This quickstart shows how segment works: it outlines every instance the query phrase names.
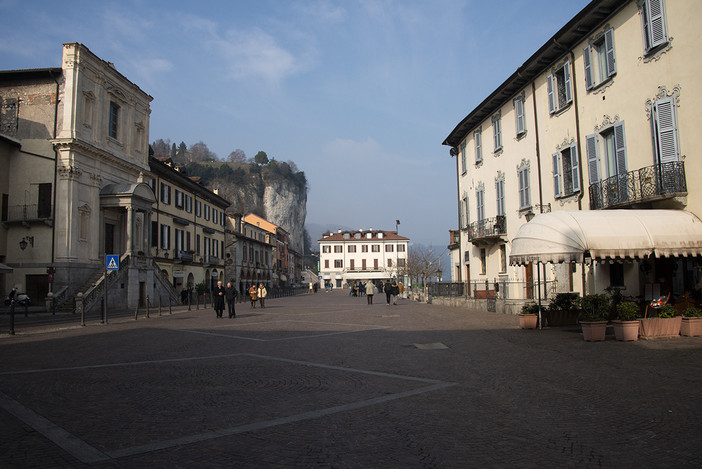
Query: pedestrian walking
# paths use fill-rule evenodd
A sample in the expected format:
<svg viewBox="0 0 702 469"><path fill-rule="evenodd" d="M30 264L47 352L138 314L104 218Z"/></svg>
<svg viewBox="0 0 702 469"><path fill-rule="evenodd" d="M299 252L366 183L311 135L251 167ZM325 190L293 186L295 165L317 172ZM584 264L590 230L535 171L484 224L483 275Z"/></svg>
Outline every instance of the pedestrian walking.
<svg viewBox="0 0 702 469"><path fill-rule="evenodd" d="M264 285L261 283L259 286L257 293L261 308L265 308L265 299L267 295L267 291Z"/></svg>
<svg viewBox="0 0 702 469"><path fill-rule="evenodd" d="M386 305L389 306L391 305L393 292L394 290L392 285L389 281L384 283L384 291L386 295Z"/></svg>
<svg viewBox="0 0 702 469"><path fill-rule="evenodd" d="M248 291L250 297L251 305L252 308L255 309L258 296L258 290L255 284L252 284Z"/></svg>
<svg viewBox="0 0 702 469"><path fill-rule="evenodd" d="M309 284L308 294L312 294L313 292L313 285L311 281Z"/></svg>
<svg viewBox="0 0 702 469"><path fill-rule="evenodd" d="M396 305L397 297L398 297L400 292L399 287L396 281L394 279L392 282L392 299L393 305Z"/></svg>
<svg viewBox="0 0 702 469"><path fill-rule="evenodd" d="M371 280L368 280L365 285L365 291L367 299L367 304L372 306L373 302L373 298L376 291L376 288L374 284Z"/></svg>
<svg viewBox="0 0 702 469"><path fill-rule="evenodd" d="M237 295L236 289L232 286L231 282L228 282L226 288L226 294L225 294L227 305L229 318L232 318L236 316L235 307L235 302Z"/></svg>
<svg viewBox="0 0 702 469"><path fill-rule="evenodd" d="M213 307L216 313L216 318L222 318L224 306L226 289L222 286L222 281L218 281L217 285L214 289Z"/></svg>

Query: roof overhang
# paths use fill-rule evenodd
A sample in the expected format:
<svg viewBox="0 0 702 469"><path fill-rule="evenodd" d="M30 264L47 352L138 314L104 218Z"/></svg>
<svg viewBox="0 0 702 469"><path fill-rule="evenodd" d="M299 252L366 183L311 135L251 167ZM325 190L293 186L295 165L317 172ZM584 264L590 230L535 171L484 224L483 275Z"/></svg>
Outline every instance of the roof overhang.
<svg viewBox="0 0 702 469"><path fill-rule="evenodd" d="M626 259L643 258L648 256L669 257L702 255L702 222L690 212L679 210L607 210L603 211L557 211L538 215L519 229L511 244L510 264L522 265L532 262L557 263L566 262L584 262L586 256L595 259Z"/></svg>

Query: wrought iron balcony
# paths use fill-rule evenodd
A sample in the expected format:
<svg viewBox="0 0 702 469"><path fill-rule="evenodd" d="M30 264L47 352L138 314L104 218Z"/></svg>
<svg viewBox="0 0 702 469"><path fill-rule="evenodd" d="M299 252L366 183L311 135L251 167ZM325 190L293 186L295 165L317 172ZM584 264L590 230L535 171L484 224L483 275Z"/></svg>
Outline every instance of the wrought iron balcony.
<svg viewBox="0 0 702 469"><path fill-rule="evenodd" d="M179 250L175 249L174 251L173 258L174 260L184 262L189 262L187 263L193 262L193 252L191 251Z"/></svg>
<svg viewBox="0 0 702 469"><path fill-rule="evenodd" d="M476 244L484 243L485 244L499 240L506 236L506 216L497 216L493 218L485 219L470 224L468 228L468 238L471 243Z"/></svg>
<svg viewBox="0 0 702 469"><path fill-rule="evenodd" d="M2 223L22 223L26 224L34 222L46 222L51 219L52 216L53 206L46 204L39 205L35 204L16 205L7 207L7 212L3 212Z"/></svg>
<svg viewBox="0 0 702 469"><path fill-rule="evenodd" d="M613 176L590 185L589 189L591 209L599 209L628 206L687 194L685 170L683 162L671 162L638 169L619 176Z"/></svg>

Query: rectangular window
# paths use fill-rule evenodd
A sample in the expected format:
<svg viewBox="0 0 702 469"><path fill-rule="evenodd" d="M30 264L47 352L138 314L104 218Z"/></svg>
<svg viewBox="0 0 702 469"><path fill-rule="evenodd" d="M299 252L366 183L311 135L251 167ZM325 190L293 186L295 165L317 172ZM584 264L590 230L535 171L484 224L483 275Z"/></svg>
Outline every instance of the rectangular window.
<svg viewBox="0 0 702 469"><path fill-rule="evenodd" d="M326 246L322 246L322 252L325 253L330 253L331 251L331 246L325 245Z"/></svg>
<svg viewBox="0 0 702 469"><path fill-rule="evenodd" d="M481 130L479 129L474 132L475 152L475 163L478 164L482 162L482 151Z"/></svg>
<svg viewBox="0 0 702 469"><path fill-rule="evenodd" d="M350 270L354 270L355 268L355 261L354 259L350 259L349 262L349 268Z"/></svg>
<svg viewBox="0 0 702 469"><path fill-rule="evenodd" d="M109 136L114 139L118 139L119 127L119 122L120 106L111 100L109 110Z"/></svg>
<svg viewBox="0 0 702 469"><path fill-rule="evenodd" d="M204 219L208 221L210 220L210 207L208 204L204 204Z"/></svg>
<svg viewBox="0 0 702 469"><path fill-rule="evenodd" d="M343 260L340 260L338 259L334 261L335 268L343 268Z"/></svg>
<svg viewBox="0 0 702 469"><path fill-rule="evenodd" d="M218 224L218 210L215 208L213 208L212 211L212 220L214 224Z"/></svg>
<svg viewBox="0 0 702 469"><path fill-rule="evenodd" d="M397 266L401 268L405 267L406 263L406 259L402 258L401 258L397 260Z"/></svg>
<svg viewBox="0 0 702 469"><path fill-rule="evenodd" d="M188 213L192 213L192 197L188 195L185 195L185 211Z"/></svg>
<svg viewBox="0 0 702 469"><path fill-rule="evenodd" d="M398 244L397 248L397 252L405 252L406 246L403 244Z"/></svg>
<svg viewBox="0 0 702 469"><path fill-rule="evenodd" d="M656 101L652 107L652 120L654 143L655 145L654 152L656 156L656 163L661 164L679 161L677 129L675 110L675 103L673 98L665 98Z"/></svg>
<svg viewBox="0 0 702 469"><path fill-rule="evenodd" d="M505 216L504 197L504 179L500 177L495 183L496 189L497 216Z"/></svg>
<svg viewBox="0 0 702 469"><path fill-rule="evenodd" d="M184 240L184 234L183 230L176 228L174 230L175 246L175 250L177 251L181 251L183 250Z"/></svg>
<svg viewBox="0 0 702 469"><path fill-rule="evenodd" d="M514 99L513 104L514 104L515 118L516 134L518 137L522 135L526 132L525 115L524 97L521 96Z"/></svg>
<svg viewBox="0 0 702 469"><path fill-rule="evenodd" d="M171 201L171 190L170 186L162 182L161 185L161 201L163 204L170 205Z"/></svg>
<svg viewBox="0 0 702 469"><path fill-rule="evenodd" d="M486 263L487 265L486 256L486 249L481 247L480 252L481 272L481 274L485 275L486 273Z"/></svg>
<svg viewBox="0 0 702 469"><path fill-rule="evenodd" d="M645 0L642 11L645 50L647 53L668 42L668 38L665 17L665 9L663 0Z"/></svg>
<svg viewBox="0 0 702 469"><path fill-rule="evenodd" d="M394 245L388 244L386 244L385 247L385 252L394 252Z"/></svg>
<svg viewBox="0 0 702 469"><path fill-rule="evenodd" d="M38 218L51 218L52 208L51 204L52 196L52 183L42 183L38 185L37 214Z"/></svg>
<svg viewBox="0 0 702 469"><path fill-rule="evenodd" d="M177 189L174 190L175 202L175 207L178 208L183 209L184 207L184 196L183 192Z"/></svg>
<svg viewBox="0 0 702 469"><path fill-rule="evenodd" d="M547 88L549 107L549 112L552 114L564 108L572 102L571 74L570 67L570 62L566 61L564 65L560 67L552 74L548 75L547 80Z"/></svg>
<svg viewBox="0 0 702 469"><path fill-rule="evenodd" d="M368 245L362 245L362 251L363 253L367 253L368 251Z"/></svg>
<svg viewBox="0 0 702 469"><path fill-rule="evenodd" d="M372 252L380 252L380 246L379 244L376 244L372 245Z"/></svg>
<svg viewBox="0 0 702 469"><path fill-rule="evenodd" d="M151 224L151 246L153 247L157 247L159 246L158 241L159 234L158 227L158 222L156 221L152 221Z"/></svg>
<svg viewBox="0 0 702 469"><path fill-rule="evenodd" d="M342 253L343 251L343 246L341 245L335 245L334 248L334 253Z"/></svg>
<svg viewBox="0 0 702 469"><path fill-rule="evenodd" d="M392 268L392 259L387 259L387 267Z"/></svg>
<svg viewBox="0 0 702 469"><path fill-rule="evenodd" d="M507 265L506 246L501 244L500 249L500 272L504 274L507 270Z"/></svg>
<svg viewBox="0 0 702 469"><path fill-rule="evenodd" d="M356 246L354 245L349 245L348 248L348 252L351 253L355 253L356 251Z"/></svg>
<svg viewBox="0 0 702 469"><path fill-rule="evenodd" d="M484 189L481 188L476 191L477 216L477 222L483 221L485 217L484 202Z"/></svg>
<svg viewBox="0 0 702 469"><path fill-rule="evenodd" d="M584 48L583 53L583 57L586 85L586 89L589 90L604 82L616 74L616 61L614 47L614 32L612 28L608 28L602 36L595 41Z"/></svg>
<svg viewBox="0 0 702 469"><path fill-rule="evenodd" d="M364 259L362 259L362 265L361 269L363 270L367 270L367 261L364 257Z"/></svg>
<svg viewBox="0 0 702 469"><path fill-rule="evenodd" d="M499 113L492 117L492 122L494 141L494 151L496 152L502 149L501 125L501 114Z"/></svg>
<svg viewBox="0 0 702 469"><path fill-rule="evenodd" d="M461 161L461 169L463 175L467 172L466 142L464 142L466 141L462 142L460 147Z"/></svg>
<svg viewBox="0 0 702 469"><path fill-rule="evenodd" d="M323 262L325 262L324 267L325 265L325 269L329 269L329 261L328 259Z"/></svg>
<svg viewBox="0 0 702 469"><path fill-rule="evenodd" d="M170 249L170 233L171 227L167 225L163 224L161 224L161 249L165 249L166 250Z"/></svg>
<svg viewBox="0 0 702 469"><path fill-rule="evenodd" d="M588 162L589 183L592 185L600 181L599 163L597 143L597 134L592 134L587 136L586 137L586 150Z"/></svg>
<svg viewBox="0 0 702 469"><path fill-rule="evenodd" d="M529 174L529 169L527 165L518 170L519 189L519 193L520 209L524 209L530 206Z"/></svg>
<svg viewBox="0 0 702 469"><path fill-rule="evenodd" d="M604 141L604 157L607 169L608 177L618 176L626 179L627 171L626 147L625 143L624 122L614 124L614 126L601 134Z"/></svg>
<svg viewBox="0 0 702 469"><path fill-rule="evenodd" d="M378 259L374 259L374 269L376 269L376 271L379 267L379 263Z"/></svg>
<svg viewBox="0 0 702 469"><path fill-rule="evenodd" d="M200 234L196 234L195 248L196 253L199 254L201 253L201 247L200 249L201 243L201 236ZM245 252L244 250L244 254L245 256Z"/></svg>
<svg viewBox="0 0 702 469"><path fill-rule="evenodd" d="M202 210L201 208L202 206L201 201L197 200L195 202L195 211L196 217L201 217L202 213L201 215Z"/></svg>
<svg viewBox="0 0 702 469"><path fill-rule="evenodd" d="M580 190L579 181L579 166L576 146L573 145L560 152L552 154L554 181L554 197L560 197L568 196Z"/></svg>

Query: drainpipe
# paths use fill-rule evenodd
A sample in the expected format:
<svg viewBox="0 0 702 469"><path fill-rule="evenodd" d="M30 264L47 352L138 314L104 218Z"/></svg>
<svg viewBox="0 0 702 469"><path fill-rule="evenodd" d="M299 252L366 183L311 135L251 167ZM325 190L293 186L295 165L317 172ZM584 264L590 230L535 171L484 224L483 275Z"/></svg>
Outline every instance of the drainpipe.
<svg viewBox="0 0 702 469"><path fill-rule="evenodd" d="M463 272L463 266L461 258L462 254L461 225L460 227L461 211L460 184L460 178L458 157L459 151L457 147L452 147L450 150L450 155L456 157L456 161L457 199L457 211L459 224L458 229L458 235L459 253L458 257L459 265L459 272Z"/></svg>
<svg viewBox="0 0 702 469"><path fill-rule="evenodd" d="M535 150L537 161L537 174L539 197L539 212L543 214L543 198L542 185L541 164L539 138L537 106L535 97L536 93L534 81L532 79L532 94L535 134ZM538 323L539 321L539 329L542 329L541 306L542 301L541 290L541 269L543 268L544 289L546 284L546 278L545 265L537 261L537 275L539 314Z"/></svg>
<svg viewBox="0 0 702 469"><path fill-rule="evenodd" d="M55 168L54 167L53 199L51 241L51 253L50 262L52 267L54 266L55 258L55 234L56 212L56 206L58 162L58 152L55 145L53 145ZM57 138L60 86L59 81L52 71L49 71L49 75L53 78L56 83L54 118L53 140ZM50 284L51 291L53 291L53 287L54 283Z"/></svg>

